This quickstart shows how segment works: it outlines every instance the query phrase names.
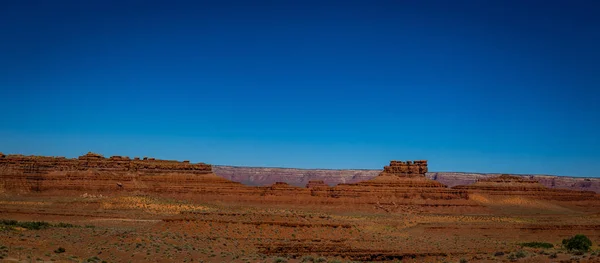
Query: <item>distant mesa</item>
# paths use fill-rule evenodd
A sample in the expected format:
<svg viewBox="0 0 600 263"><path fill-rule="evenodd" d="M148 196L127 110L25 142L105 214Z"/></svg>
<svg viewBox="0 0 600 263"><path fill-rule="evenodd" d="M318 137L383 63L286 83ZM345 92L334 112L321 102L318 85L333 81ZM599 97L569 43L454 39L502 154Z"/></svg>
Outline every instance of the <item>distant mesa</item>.
<svg viewBox="0 0 600 263"><path fill-rule="evenodd" d="M469 191L471 193L475 193L496 196L524 196L541 199L564 201L598 200L599 196L594 191L580 191L564 189L552 189L542 184L538 180L504 174L496 177L482 179L473 184L457 186L453 187L453 189Z"/></svg>

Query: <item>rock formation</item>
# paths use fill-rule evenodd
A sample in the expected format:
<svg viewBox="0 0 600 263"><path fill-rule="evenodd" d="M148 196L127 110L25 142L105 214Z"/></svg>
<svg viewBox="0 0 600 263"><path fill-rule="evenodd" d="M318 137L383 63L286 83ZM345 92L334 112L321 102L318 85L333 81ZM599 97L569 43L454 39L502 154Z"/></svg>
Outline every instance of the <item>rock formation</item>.
<svg viewBox="0 0 600 263"><path fill-rule="evenodd" d="M354 170L313 169L277 168L223 166L215 165L213 168L214 173L223 178L248 185L259 186L267 186L277 182L285 182L291 185L303 187L311 180L321 180L331 186L343 183L355 183L369 180L377 176L382 170L354 169ZM592 191L600 193L600 178L589 178L545 175L514 175L516 176L538 180L542 184L550 188L569 189L583 191ZM438 181L449 187L460 185L467 185L475 183L480 179L496 177L502 175L499 173L475 173L453 172L429 172L425 174L427 178Z"/></svg>
<svg viewBox="0 0 600 263"><path fill-rule="evenodd" d="M470 193L477 193L489 195L514 196L523 196L541 199L564 201L572 201L595 200L599 200L599 195L592 191L578 191L563 189L551 189L543 185L536 180L528 178L504 174L497 177L482 179L475 183L470 185L453 187L453 189L464 190L468 191Z"/></svg>
<svg viewBox="0 0 600 263"><path fill-rule="evenodd" d="M153 158L141 160L138 158L130 159L129 157L113 156L109 158L105 158L101 155L89 152L85 155L81 156L76 159L68 159L64 157L29 156L17 155L0 155L0 169L3 169L5 173L9 171L14 174L46 174L57 171L71 172L76 171L84 171L91 170L99 172L103 171L110 172L127 172L156 173L181 172L193 174L207 174L212 173L212 168L209 164L200 163L194 164L178 162L179 161L157 160Z"/></svg>
<svg viewBox="0 0 600 263"><path fill-rule="evenodd" d="M213 192L217 193L221 190L241 186L241 184L221 178L213 174L210 165L202 163L193 164L186 162L159 160L148 158L143 159L118 156L106 158L99 154L89 153L73 160L62 157L28 156L18 155L3 155L0 159L0 192L30 192L55 190L62 191L148 191L171 192Z"/></svg>
<svg viewBox="0 0 600 263"><path fill-rule="evenodd" d="M536 181L521 177L507 176L491 179L484 179L470 186L450 188L439 182L425 177L428 170L426 161L403 162L393 161L372 179L354 183L343 183L333 187L329 186L325 180L307 180L305 187L299 187L280 181L268 186L253 187L219 177L212 172L212 166L207 164L161 160L147 157L140 158L136 157L114 156L106 158L99 154L90 153L76 158L11 155L0 154L0 193L17 192L47 192L61 194L73 193L134 191L167 194L191 194L195 199L243 202L258 202L331 205L336 206L350 203L355 207L376 207L388 211L408 211L416 206L441 207L461 207L467 210L479 205L469 200L470 193L527 195L554 200L579 200L583 198L598 198L593 192L583 192L548 189Z"/></svg>
<svg viewBox="0 0 600 263"><path fill-rule="evenodd" d="M417 161L411 162L391 161L389 166L385 166L382 172L373 179L353 184L340 184L328 190L315 191L316 189L312 191L314 195L341 197L358 197L365 198L392 197L396 199L430 199L434 200L443 199L468 199L467 191L449 189L443 184L425 177L427 170L427 161Z"/></svg>

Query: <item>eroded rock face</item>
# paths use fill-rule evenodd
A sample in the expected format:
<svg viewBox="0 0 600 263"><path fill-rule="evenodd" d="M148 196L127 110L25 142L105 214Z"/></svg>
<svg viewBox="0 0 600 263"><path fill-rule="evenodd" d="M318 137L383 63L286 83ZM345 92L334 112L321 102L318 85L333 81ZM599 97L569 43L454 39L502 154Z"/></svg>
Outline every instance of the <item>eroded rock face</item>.
<svg viewBox="0 0 600 263"><path fill-rule="evenodd" d="M118 156L107 158L95 153L89 153L73 160L62 157L28 156L18 155L4 155L0 160L0 192L30 192L54 190L61 191L128 191L193 192L212 191L216 193L223 189L235 188L242 185L213 175L210 165L202 163L193 164L186 162L159 160L148 158L143 159Z"/></svg>
<svg viewBox="0 0 600 263"><path fill-rule="evenodd" d="M456 186L452 188L455 189L466 190L470 193L479 193L489 195L516 196L524 196L542 199L566 201L600 200L598 195L592 191L579 191L563 189L551 189L542 184L538 181L534 179L525 177L513 176L504 174L496 177L481 179L477 182L473 184L464 186Z"/></svg>

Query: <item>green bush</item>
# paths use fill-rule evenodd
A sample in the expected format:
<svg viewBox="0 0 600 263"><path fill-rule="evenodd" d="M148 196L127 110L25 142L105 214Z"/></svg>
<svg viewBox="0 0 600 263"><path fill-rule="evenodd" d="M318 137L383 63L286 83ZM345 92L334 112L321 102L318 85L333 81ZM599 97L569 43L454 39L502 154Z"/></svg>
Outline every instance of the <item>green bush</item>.
<svg viewBox="0 0 600 263"><path fill-rule="evenodd" d="M279 257L275 258L273 262L276 263L286 263L288 262L287 259Z"/></svg>
<svg viewBox="0 0 600 263"><path fill-rule="evenodd" d="M33 222L19 222L18 221L17 226L27 229L32 230L38 230L48 228L52 226L50 223L41 221L35 221Z"/></svg>
<svg viewBox="0 0 600 263"><path fill-rule="evenodd" d="M77 226L72 224L66 223L62 223L62 222L55 225L53 225L47 222L41 221L20 222L15 220L9 220L4 219L0 220L0 226L1 226L7 229L14 229L14 227L20 227L31 230L37 230L49 228L51 227L68 228L79 227Z"/></svg>
<svg viewBox="0 0 600 263"><path fill-rule="evenodd" d="M0 222L1 225L12 226L16 226L18 222L19 221L13 220L1 219Z"/></svg>
<svg viewBox="0 0 600 263"><path fill-rule="evenodd" d="M60 222L61 223L56 224L55 227L64 228L73 228L78 226L72 224Z"/></svg>
<svg viewBox="0 0 600 263"><path fill-rule="evenodd" d="M581 234L579 234L569 239L563 239L562 243L564 247L568 249L570 251L581 251L588 252L592 244L591 240L586 236Z"/></svg>
<svg viewBox="0 0 600 263"><path fill-rule="evenodd" d="M545 242L527 242L525 243L521 243L520 245L524 247L539 248L547 248L545 249L553 248L554 246L553 244Z"/></svg>

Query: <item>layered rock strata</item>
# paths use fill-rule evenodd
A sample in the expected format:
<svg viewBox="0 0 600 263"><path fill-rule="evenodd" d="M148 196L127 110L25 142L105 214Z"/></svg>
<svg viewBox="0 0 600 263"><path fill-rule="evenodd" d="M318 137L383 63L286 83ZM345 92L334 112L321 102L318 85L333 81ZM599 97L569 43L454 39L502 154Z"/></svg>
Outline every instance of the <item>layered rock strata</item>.
<svg viewBox="0 0 600 263"><path fill-rule="evenodd" d="M523 196L541 199L564 201L600 200L599 195L592 191L579 191L563 189L551 189L542 184L538 181L533 179L504 174L497 177L487 178L478 180L476 183L469 185L452 187L454 189L461 190L465 190L471 193L477 193L489 195L514 196Z"/></svg>
<svg viewBox="0 0 600 263"><path fill-rule="evenodd" d="M75 159L69 159L62 157L27 156L19 155L0 155L0 192L30 192L55 190L60 191L136 191L181 192L206 192L219 193L234 189L238 189L243 185L219 177L213 174L210 165L202 163L193 164L188 161L180 162L176 161L160 160L145 157L141 159L118 156L107 158L92 152Z"/></svg>

